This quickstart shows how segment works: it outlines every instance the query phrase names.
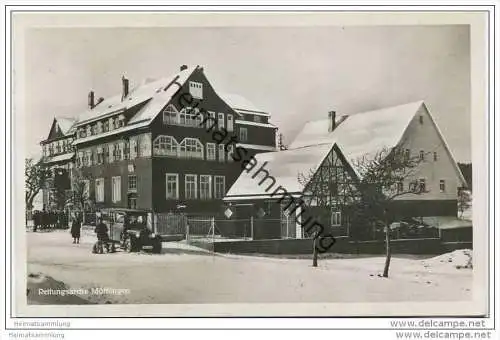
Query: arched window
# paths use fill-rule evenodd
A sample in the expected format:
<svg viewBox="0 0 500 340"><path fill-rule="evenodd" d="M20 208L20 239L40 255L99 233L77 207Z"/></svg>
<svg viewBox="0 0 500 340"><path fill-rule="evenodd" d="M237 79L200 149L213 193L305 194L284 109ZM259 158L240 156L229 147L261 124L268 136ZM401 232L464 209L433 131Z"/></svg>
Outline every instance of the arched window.
<svg viewBox="0 0 500 340"><path fill-rule="evenodd" d="M161 135L156 138L153 144L153 151L155 156L172 156L177 157L179 153L179 146L174 137Z"/></svg>
<svg viewBox="0 0 500 340"><path fill-rule="evenodd" d="M171 104L170 103L163 111L163 123L165 124L178 125L179 123L179 117L177 109Z"/></svg>
<svg viewBox="0 0 500 340"><path fill-rule="evenodd" d="M203 149L204 149L202 144L198 139L194 138L186 138L181 142L180 147L180 156L184 158L194 158L203 159Z"/></svg>

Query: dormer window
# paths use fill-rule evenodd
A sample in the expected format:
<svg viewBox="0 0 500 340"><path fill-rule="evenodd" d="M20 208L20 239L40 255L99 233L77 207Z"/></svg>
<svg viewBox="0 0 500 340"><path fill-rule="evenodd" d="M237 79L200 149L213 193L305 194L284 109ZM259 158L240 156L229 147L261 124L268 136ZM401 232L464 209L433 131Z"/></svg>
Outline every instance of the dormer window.
<svg viewBox="0 0 500 340"><path fill-rule="evenodd" d="M109 127L109 131L111 131L115 129L114 120L114 118L109 118L108 123Z"/></svg>
<svg viewBox="0 0 500 340"><path fill-rule="evenodd" d="M104 121L102 125L103 131L104 132L108 132L109 130L109 121Z"/></svg>
<svg viewBox="0 0 500 340"><path fill-rule="evenodd" d="M122 114L118 116L117 121L118 128L125 126L125 116Z"/></svg>
<svg viewBox="0 0 500 340"><path fill-rule="evenodd" d="M102 122L98 121L100 122L97 122L97 133L99 134L103 132L103 126Z"/></svg>
<svg viewBox="0 0 500 340"><path fill-rule="evenodd" d="M91 136L92 132L91 127L91 125L87 125L86 128L86 134L87 136Z"/></svg>
<svg viewBox="0 0 500 340"><path fill-rule="evenodd" d="M189 84L189 91L192 97L198 99L203 99L203 84L198 82L190 81Z"/></svg>

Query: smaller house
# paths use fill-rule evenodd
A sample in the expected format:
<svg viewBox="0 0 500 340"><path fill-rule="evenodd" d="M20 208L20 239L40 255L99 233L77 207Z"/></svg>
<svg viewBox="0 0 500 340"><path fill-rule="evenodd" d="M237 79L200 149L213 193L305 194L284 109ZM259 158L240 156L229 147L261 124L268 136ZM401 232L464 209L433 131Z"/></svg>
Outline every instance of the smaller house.
<svg viewBox="0 0 500 340"><path fill-rule="evenodd" d="M226 194L224 202L235 211L230 218L255 218L253 238L304 238L303 212L307 209L315 215L319 201L327 199L329 203L328 219L320 222L338 235L348 235L351 227L351 219L346 209L346 199L353 195L353 179L362 177L357 160L384 150L403 149L406 155L420 157L420 162L411 178L400 186L405 187L417 182L424 193L418 195L405 194L396 198L391 209L397 211L399 217L430 216L457 216L457 190L467 186L464 178L437 124L423 101L412 103L340 117L331 111L327 119L308 122L299 133L286 151L257 154L245 168ZM334 197L325 198L317 184L330 186L329 195ZM295 209L289 209L292 203Z"/></svg>

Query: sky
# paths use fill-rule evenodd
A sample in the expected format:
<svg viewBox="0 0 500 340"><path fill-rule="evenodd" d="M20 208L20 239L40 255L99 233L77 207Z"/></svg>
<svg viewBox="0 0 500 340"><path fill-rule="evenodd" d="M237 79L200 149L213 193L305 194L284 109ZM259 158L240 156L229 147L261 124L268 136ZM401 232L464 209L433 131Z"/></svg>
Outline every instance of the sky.
<svg viewBox="0 0 500 340"><path fill-rule="evenodd" d="M25 100L26 118L25 143L27 156L38 156L41 152L39 142L47 137L54 116L68 117L75 116L86 110L88 92L94 89L97 98L118 94L121 90L121 78L124 74L133 86L146 78L157 78L175 73L182 64L203 66L209 80L216 90L240 94L272 115L271 122L277 126L287 142L292 140L306 121L327 117L328 111L335 110L338 115L356 113L420 100L424 100L435 119L457 161L469 162L471 158L470 103L470 42L469 27L465 25L441 25L437 26L253 27L119 28L36 28L27 30L25 44Z"/></svg>

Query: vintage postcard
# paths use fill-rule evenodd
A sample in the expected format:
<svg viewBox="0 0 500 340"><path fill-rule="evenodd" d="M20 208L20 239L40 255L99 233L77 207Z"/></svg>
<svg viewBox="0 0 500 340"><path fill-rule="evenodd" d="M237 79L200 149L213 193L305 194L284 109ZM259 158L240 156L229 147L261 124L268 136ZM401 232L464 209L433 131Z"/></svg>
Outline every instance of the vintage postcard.
<svg viewBox="0 0 500 340"><path fill-rule="evenodd" d="M11 317L228 317L303 317L488 316L489 271L488 174L487 138L489 121L487 76L488 72L488 15L480 12L293 13L205 12L107 13L12 13L12 156L14 169L11 264Z"/></svg>

